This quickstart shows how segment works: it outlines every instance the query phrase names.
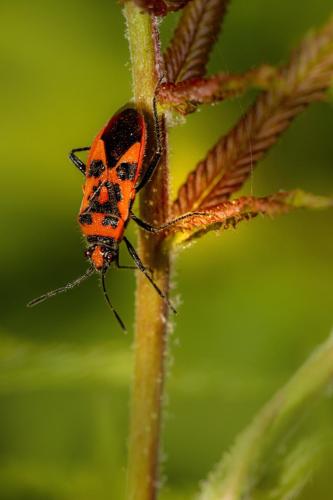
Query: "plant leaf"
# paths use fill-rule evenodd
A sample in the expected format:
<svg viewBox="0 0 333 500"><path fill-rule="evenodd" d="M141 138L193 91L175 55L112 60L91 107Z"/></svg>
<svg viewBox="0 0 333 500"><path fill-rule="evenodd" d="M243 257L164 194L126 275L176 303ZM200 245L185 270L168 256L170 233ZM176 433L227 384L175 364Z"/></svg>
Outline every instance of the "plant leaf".
<svg viewBox="0 0 333 500"><path fill-rule="evenodd" d="M191 78L204 76L206 72L206 65L208 61L211 50L218 36L222 22L227 8L228 0L191 0L191 2L185 7L172 39L165 53L165 65L168 82L177 82Z"/></svg>
<svg viewBox="0 0 333 500"><path fill-rule="evenodd" d="M191 1L192 0L166 0L168 11L177 11L185 7L185 5Z"/></svg>
<svg viewBox="0 0 333 500"><path fill-rule="evenodd" d="M133 0L137 5L148 12L156 16L165 16L168 12L172 11L176 11L181 9L191 0Z"/></svg>
<svg viewBox="0 0 333 500"><path fill-rule="evenodd" d="M333 335L331 335L326 342L317 349L292 377L257 414L250 425L240 434L228 455L224 457L209 476L206 482L202 482L202 488L197 500L241 500L247 498L253 498L252 492L260 482L271 460L273 453L278 455L280 446L284 443L286 438L300 423L304 415L313 405L314 399L322 395L323 391L331 385L333 377ZM294 498L286 495L274 498L287 499ZM290 485L294 490L295 478L291 479ZM272 498L266 494L262 498ZM296 472L303 470L301 465Z"/></svg>
<svg viewBox="0 0 333 500"><path fill-rule="evenodd" d="M228 199L232 193L238 190L243 184L256 164L276 142L279 136L290 124L292 120L312 102L325 98L325 90L329 88L333 77L333 18L323 29L305 38L298 50L294 53L289 64L278 72L278 79L273 89L260 95L254 104L230 132L219 140L206 156L189 175L186 181L179 190L178 197L173 204L172 211L174 216L219 204Z"/></svg>
<svg viewBox="0 0 333 500"><path fill-rule="evenodd" d="M173 107L175 110L184 115L195 111L198 104L207 104L219 101L236 96L243 93L249 86L265 89L269 89L274 81L276 82L277 69L271 66L265 65L242 74L234 74L220 73L207 78L193 78L177 83L165 83L160 86L157 93L159 103L165 106Z"/></svg>
<svg viewBox="0 0 333 500"><path fill-rule="evenodd" d="M179 222L180 223L171 227L170 233L178 233L173 241L174 246L184 245L190 241L199 237L212 230L235 228L238 223L255 217L260 214L263 215L274 216L287 213L293 209L300 208L320 209L333 207L333 198L318 196L297 189L292 191L286 192L282 191L270 196L260 197L245 196L231 201L226 201L216 206L209 209L198 212L194 212L192 217L187 218Z"/></svg>
<svg viewBox="0 0 333 500"><path fill-rule="evenodd" d="M295 445L291 447L287 446L283 458L281 462L279 474L275 478L275 484L271 484L269 489L260 487L258 494L254 493L253 500L263 498L263 493L271 500L289 500L297 498L319 468L324 454L328 447L328 443L332 441L332 435L327 431L313 431L313 432L297 441Z"/></svg>

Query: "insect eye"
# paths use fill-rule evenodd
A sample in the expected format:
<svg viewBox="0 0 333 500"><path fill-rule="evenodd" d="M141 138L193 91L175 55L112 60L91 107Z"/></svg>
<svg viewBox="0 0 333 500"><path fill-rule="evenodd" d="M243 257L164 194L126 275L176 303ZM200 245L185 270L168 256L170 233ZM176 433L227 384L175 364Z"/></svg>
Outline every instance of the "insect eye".
<svg viewBox="0 0 333 500"><path fill-rule="evenodd" d="M95 247L90 247L84 251L84 255L86 258L90 258Z"/></svg>

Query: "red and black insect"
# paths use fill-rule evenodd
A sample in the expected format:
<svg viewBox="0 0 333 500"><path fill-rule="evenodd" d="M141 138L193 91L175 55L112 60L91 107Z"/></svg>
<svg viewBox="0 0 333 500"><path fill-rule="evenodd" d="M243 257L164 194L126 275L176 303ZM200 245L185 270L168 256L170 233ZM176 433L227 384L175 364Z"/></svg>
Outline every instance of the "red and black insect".
<svg viewBox="0 0 333 500"><path fill-rule="evenodd" d="M194 214L186 214L158 227L155 227L140 219L131 211L136 195L149 181L158 165L161 155L161 137L155 102L153 108L154 135L155 151L147 158L152 141L148 132L150 120L144 112L132 106L126 107L113 116L97 136L90 147L77 148L71 151L69 158L85 177L84 193L78 219L83 234L89 244L85 254L91 265L82 276L62 287L44 294L28 303L29 308L59 293L64 292L78 285L96 271L100 273L104 295L122 328L125 329L124 323L110 302L105 285L105 275L112 262L119 268L138 269L143 272L161 297L166 300L173 311L176 312L165 295L154 282L150 273L144 266L134 248L124 234L128 222L132 218L142 229L155 233L164 230L179 221ZM136 267L119 265L119 244L124 241ZM90 150L86 165L75 153Z"/></svg>

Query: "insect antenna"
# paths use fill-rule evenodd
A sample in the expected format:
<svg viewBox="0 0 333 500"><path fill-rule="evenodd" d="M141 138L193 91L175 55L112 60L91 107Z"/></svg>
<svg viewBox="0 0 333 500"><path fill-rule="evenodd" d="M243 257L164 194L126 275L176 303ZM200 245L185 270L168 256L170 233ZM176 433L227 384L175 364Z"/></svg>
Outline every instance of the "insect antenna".
<svg viewBox="0 0 333 500"><path fill-rule="evenodd" d="M109 306L113 312L119 324L124 332L126 333L126 328L122 320L117 312L113 306L111 302L106 289L105 280L105 273L102 273L101 278L102 285L104 296Z"/></svg>
<svg viewBox="0 0 333 500"><path fill-rule="evenodd" d="M75 281L70 282L64 286L46 293L39 297L34 299L27 303L27 307L33 307L50 298L60 293L66 292L67 291L77 286L83 281L89 277L94 273L94 269L91 265L83 275L74 280Z"/></svg>

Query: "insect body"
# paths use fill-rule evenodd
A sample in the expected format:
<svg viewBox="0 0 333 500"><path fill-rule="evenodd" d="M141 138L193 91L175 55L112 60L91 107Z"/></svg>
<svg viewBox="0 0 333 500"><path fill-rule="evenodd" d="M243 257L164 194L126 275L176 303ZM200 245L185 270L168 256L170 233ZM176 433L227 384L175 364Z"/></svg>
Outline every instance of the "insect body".
<svg viewBox="0 0 333 500"><path fill-rule="evenodd" d="M85 171L85 178L84 193L79 216L79 223L89 245L86 254L96 270L105 273L112 261L118 259L118 246L122 239L126 225L129 221L131 208L137 192L136 186L142 172L143 159L146 147L147 133L146 123L142 114L134 108L126 108L112 118L103 130L98 134L91 147Z"/></svg>
<svg viewBox="0 0 333 500"><path fill-rule="evenodd" d="M176 312L165 295L158 287L141 261L134 248L123 233L130 219L134 220L139 226L147 231L155 233L163 230L185 218L200 214L196 212L183 215L158 227L155 227L140 219L131 211L136 195L140 189L144 187L154 173L161 156L161 138L155 103L154 101L154 132L155 151L151 158L147 158L148 122L144 113L134 107L126 107L111 118L94 140L91 147L78 148L71 151L69 157L85 178L83 197L78 219L88 245L85 255L90 262L90 267L82 276L62 287L47 293L29 302L27 306L33 306L59 293L64 292L76 286L96 271L101 275L104 295L122 328L125 329L124 324L110 302L105 285L105 274L112 262L120 268L134 268L130 266L121 266L119 262L119 244L124 241L129 253L138 269L143 272L161 297L165 299L173 311ZM86 165L76 154L77 152L90 150Z"/></svg>

